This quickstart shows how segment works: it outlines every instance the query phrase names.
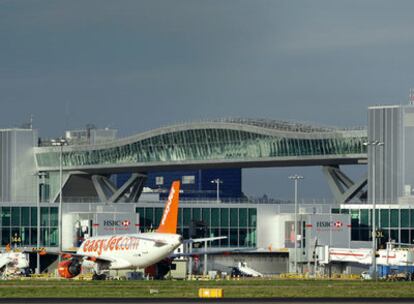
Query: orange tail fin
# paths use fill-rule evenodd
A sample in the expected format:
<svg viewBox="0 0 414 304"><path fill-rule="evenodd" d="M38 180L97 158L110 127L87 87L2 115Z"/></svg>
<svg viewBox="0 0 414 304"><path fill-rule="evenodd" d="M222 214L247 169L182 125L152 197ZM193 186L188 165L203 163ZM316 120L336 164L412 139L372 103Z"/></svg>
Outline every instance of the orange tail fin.
<svg viewBox="0 0 414 304"><path fill-rule="evenodd" d="M168 199L166 204L164 210L159 226L156 232L161 233L165 233L176 234L177 229L178 209L179 201L180 181L174 181L172 184Z"/></svg>

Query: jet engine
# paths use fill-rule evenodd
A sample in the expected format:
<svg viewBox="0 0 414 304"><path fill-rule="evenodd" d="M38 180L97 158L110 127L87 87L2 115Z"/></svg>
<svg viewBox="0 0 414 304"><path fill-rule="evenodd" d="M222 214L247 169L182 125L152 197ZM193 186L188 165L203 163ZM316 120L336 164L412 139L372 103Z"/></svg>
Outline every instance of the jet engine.
<svg viewBox="0 0 414 304"><path fill-rule="evenodd" d="M81 265L78 260L70 259L72 260L68 260L60 262L58 266L58 272L61 277L66 278L72 278L80 274L81 270Z"/></svg>

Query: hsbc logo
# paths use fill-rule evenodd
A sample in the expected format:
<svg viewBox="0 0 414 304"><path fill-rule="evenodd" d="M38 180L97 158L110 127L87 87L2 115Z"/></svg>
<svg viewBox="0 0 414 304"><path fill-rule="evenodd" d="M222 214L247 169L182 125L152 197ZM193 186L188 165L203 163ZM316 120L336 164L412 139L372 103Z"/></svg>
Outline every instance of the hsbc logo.
<svg viewBox="0 0 414 304"><path fill-rule="evenodd" d="M131 223L130 220L104 220L103 225L106 227L129 227Z"/></svg>
<svg viewBox="0 0 414 304"><path fill-rule="evenodd" d="M319 228L334 228L339 229L343 227L343 222L339 221L320 221L316 223L316 227Z"/></svg>

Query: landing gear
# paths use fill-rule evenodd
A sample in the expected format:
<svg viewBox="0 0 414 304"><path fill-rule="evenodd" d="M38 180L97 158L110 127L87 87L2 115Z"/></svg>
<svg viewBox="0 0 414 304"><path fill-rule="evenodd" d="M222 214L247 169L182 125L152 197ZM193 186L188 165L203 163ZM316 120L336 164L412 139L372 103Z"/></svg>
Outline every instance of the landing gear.
<svg viewBox="0 0 414 304"><path fill-rule="evenodd" d="M106 280L106 274L103 273L101 274L94 273L92 277L92 280Z"/></svg>

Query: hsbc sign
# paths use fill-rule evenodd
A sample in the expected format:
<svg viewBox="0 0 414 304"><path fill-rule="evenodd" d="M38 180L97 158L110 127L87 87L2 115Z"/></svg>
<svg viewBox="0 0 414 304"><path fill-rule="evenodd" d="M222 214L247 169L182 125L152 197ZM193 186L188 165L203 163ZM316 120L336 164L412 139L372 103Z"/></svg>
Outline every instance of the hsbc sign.
<svg viewBox="0 0 414 304"><path fill-rule="evenodd" d="M94 224L93 225L95 230L93 235L103 235L120 234L124 234L137 233L137 218L136 214L132 215L128 213L117 213L113 214L109 213L99 213L95 215Z"/></svg>
<svg viewBox="0 0 414 304"><path fill-rule="evenodd" d="M343 227L344 225L342 221L338 220L336 221L317 221L316 224L316 228L319 229L324 229L328 228L339 229Z"/></svg>
<svg viewBox="0 0 414 304"><path fill-rule="evenodd" d="M103 224L105 228L106 227L113 227L124 228L128 228L130 225L131 224L130 220L104 220Z"/></svg>
<svg viewBox="0 0 414 304"><path fill-rule="evenodd" d="M319 245L329 245L333 247L342 247L350 242L351 226L350 216L343 214L313 214L307 216L306 229L306 234L307 238L313 239L317 239Z"/></svg>

